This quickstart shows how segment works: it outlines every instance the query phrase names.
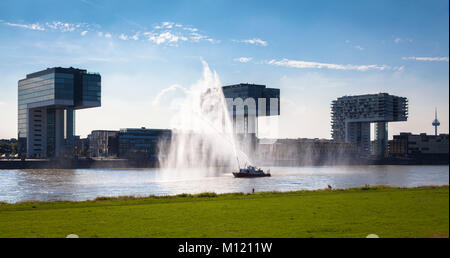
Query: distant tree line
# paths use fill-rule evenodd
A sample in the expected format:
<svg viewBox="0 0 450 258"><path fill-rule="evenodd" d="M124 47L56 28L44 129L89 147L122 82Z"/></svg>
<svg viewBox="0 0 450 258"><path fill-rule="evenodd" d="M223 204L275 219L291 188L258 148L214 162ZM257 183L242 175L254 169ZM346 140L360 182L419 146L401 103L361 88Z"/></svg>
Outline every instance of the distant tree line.
<svg viewBox="0 0 450 258"><path fill-rule="evenodd" d="M0 142L0 156L4 154L11 155L17 154L18 147L18 143L16 139L5 140L1 139Z"/></svg>

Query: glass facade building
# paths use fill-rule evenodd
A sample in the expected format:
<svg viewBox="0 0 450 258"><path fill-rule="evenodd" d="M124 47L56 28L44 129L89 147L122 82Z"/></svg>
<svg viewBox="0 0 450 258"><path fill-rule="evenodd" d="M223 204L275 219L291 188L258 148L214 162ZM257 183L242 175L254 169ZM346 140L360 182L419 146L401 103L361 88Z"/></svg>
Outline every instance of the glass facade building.
<svg viewBox="0 0 450 258"><path fill-rule="evenodd" d="M68 150L70 152L73 146L73 138L75 130L75 110L84 108L99 107L101 104L101 77L99 74L89 73L85 70L73 68L67 68L55 67L27 75L25 79L19 80L18 85L18 128L19 150L20 154L29 158L46 158L59 157Z"/></svg>
<svg viewBox="0 0 450 258"><path fill-rule="evenodd" d="M258 117L271 116L276 116L280 115L280 89L272 88L268 88L264 85L241 83L242 84L231 85L222 87L223 96L227 99L228 110L233 122L233 129L236 134L257 134L257 127Z"/></svg>
<svg viewBox="0 0 450 258"><path fill-rule="evenodd" d="M231 85L221 87L225 98L235 99L238 98L245 100L249 98L253 99L255 102L256 114L259 116L276 116L280 115L280 89L272 88L268 88L264 85L241 83L242 84ZM265 107L259 107L259 99L265 99ZM237 113L234 106L233 114ZM260 115L260 111L264 111ZM232 112L230 109L230 113Z"/></svg>
<svg viewBox="0 0 450 258"><path fill-rule="evenodd" d="M258 117L272 117L277 118L280 114L280 89L274 88L268 88L264 85L241 83L239 84L224 86L222 88L223 95L227 103L227 108L233 128L232 129L240 149L247 153L255 153L257 142L257 136L259 128L258 121ZM277 131L272 131L273 135L277 135Z"/></svg>
<svg viewBox="0 0 450 258"><path fill-rule="evenodd" d="M158 160L158 156L160 153L159 145L170 142L172 135L171 130L163 129L130 128L129 128L119 130L118 139L118 147L119 157L124 158L132 159L139 158L143 158L153 160Z"/></svg>

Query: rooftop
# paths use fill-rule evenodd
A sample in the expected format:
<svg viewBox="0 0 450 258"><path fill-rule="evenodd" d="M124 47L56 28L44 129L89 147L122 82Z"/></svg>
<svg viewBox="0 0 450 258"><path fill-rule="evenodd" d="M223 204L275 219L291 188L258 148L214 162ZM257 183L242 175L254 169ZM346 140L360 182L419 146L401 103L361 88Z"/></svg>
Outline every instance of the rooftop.
<svg viewBox="0 0 450 258"><path fill-rule="evenodd" d="M47 68L47 69L32 73L26 75L26 78L21 80L23 80L33 78L48 74L55 73L64 73L75 74L73 73L88 74L99 75L99 73L95 73L89 72L85 69L80 69L71 67L67 68L59 67L54 67L52 68Z"/></svg>
<svg viewBox="0 0 450 258"><path fill-rule="evenodd" d="M225 89L232 88L238 88L247 87L262 88L266 88L266 86L264 85L253 84L245 83L241 83L232 85L225 86L221 87Z"/></svg>

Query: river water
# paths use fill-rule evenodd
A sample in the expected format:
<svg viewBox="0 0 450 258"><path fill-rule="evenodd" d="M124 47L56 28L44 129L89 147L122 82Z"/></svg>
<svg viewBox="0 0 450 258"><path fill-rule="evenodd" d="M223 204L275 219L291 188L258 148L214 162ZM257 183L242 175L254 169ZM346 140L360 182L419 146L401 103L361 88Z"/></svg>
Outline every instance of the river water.
<svg viewBox="0 0 450 258"><path fill-rule="evenodd" d="M365 166L301 167L278 167L264 168L265 170L269 169L273 177L239 179L233 177L231 173L225 169L212 171L192 170L175 171L154 169L44 169L30 170L0 170L0 201L13 203L30 200L48 201L57 200L71 200L76 201L93 199L99 196L110 196L133 195L137 196L158 195L170 195L186 193L214 192L218 193L237 192L266 191L282 191L322 189L330 185L336 188L344 188L364 186L365 184L374 185L385 185L405 187L412 187L426 185L449 185L449 165L446 166Z"/></svg>

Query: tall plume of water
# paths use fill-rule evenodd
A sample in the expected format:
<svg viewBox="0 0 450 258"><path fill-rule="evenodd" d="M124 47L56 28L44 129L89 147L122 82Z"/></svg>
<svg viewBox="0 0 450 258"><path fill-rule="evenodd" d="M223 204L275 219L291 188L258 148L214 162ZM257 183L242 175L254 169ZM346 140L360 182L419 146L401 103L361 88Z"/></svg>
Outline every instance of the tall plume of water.
<svg viewBox="0 0 450 258"><path fill-rule="evenodd" d="M169 143L165 142L160 144L160 152L159 159L161 167L173 171L181 171L187 168L194 168L209 172L217 172L217 168L224 167L235 169L251 163L246 154L239 150L233 132L233 125L228 112L226 101L223 94L219 77L216 72L211 70L206 62L202 60L203 66L203 75L201 79L185 91L186 96L179 104L175 115L172 121L173 134Z"/></svg>

